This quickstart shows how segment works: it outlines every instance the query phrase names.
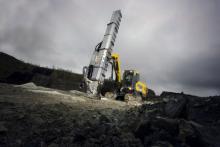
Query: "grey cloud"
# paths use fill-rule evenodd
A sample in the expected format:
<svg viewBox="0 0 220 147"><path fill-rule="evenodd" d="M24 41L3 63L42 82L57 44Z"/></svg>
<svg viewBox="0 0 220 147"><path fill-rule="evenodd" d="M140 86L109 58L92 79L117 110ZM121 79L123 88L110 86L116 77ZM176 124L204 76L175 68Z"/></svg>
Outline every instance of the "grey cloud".
<svg viewBox="0 0 220 147"><path fill-rule="evenodd" d="M64 68L79 73L84 65L88 64L95 45L102 39L107 24L110 18L112 11L116 9L121 9L123 14L122 22L120 28L114 51L120 54L123 69L132 68L141 71L142 79L147 82L148 86L156 90L158 93L167 90L202 95L207 95L220 94L220 79L219 75L220 51L219 45L220 39L220 2L216 0L194 0L196 1L186 0L179 1L171 0L160 0L156 1L152 0L145 1L123 0L120 1L116 0L110 1L96 0L92 1L84 0L71 0L67 1L53 0L40 0L36 1L32 0L0 0L0 50L8 53L32 63L48 66L54 66Z"/></svg>

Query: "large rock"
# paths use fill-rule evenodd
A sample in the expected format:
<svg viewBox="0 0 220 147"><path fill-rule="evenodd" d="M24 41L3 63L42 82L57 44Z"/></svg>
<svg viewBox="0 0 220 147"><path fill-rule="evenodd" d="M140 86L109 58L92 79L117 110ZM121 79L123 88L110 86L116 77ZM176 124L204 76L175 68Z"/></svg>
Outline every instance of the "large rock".
<svg viewBox="0 0 220 147"><path fill-rule="evenodd" d="M165 104L165 113L168 117L175 118L185 118L187 114L186 115L187 111L186 113L186 107L188 100L188 98L186 96L182 95L179 96L171 99Z"/></svg>
<svg viewBox="0 0 220 147"><path fill-rule="evenodd" d="M155 90L149 89L148 88L148 92L147 97L149 98L157 96L156 95L154 91Z"/></svg>
<svg viewBox="0 0 220 147"><path fill-rule="evenodd" d="M188 110L188 119L200 123L204 125L208 125L210 124L216 126L220 126L220 97L210 97L206 98L193 98L189 99Z"/></svg>

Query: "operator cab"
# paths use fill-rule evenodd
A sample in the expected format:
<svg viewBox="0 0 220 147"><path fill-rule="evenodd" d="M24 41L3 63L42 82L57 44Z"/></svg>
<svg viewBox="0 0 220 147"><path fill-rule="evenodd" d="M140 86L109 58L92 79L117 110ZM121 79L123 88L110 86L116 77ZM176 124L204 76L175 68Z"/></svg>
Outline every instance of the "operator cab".
<svg viewBox="0 0 220 147"><path fill-rule="evenodd" d="M122 88L121 91L127 93L127 92L129 93L133 93L135 89L135 85L139 80L140 77L138 72L134 70L125 70L123 74Z"/></svg>

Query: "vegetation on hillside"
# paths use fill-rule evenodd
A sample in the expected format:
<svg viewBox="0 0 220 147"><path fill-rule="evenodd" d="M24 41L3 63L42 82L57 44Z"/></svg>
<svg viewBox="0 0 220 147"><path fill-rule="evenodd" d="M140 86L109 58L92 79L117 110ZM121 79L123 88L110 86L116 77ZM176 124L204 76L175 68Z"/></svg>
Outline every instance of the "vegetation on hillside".
<svg viewBox="0 0 220 147"><path fill-rule="evenodd" d="M79 85L82 79L82 75L74 73L71 72L66 70L60 69L53 69L39 66L27 63L26 63L11 56L2 52L0 52L0 82L6 83L17 84L22 84L26 83L31 82L35 83L37 85L52 88L64 90L70 90L74 89L79 90Z"/></svg>

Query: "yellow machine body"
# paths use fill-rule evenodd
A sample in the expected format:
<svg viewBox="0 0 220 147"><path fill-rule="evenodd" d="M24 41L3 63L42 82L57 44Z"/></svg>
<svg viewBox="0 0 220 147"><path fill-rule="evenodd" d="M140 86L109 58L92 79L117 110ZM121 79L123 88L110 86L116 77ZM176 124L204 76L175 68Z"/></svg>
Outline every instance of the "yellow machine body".
<svg viewBox="0 0 220 147"><path fill-rule="evenodd" d="M138 71L134 70L124 70L123 77L121 75L121 65L119 55L115 53L112 53L110 62L108 62L112 65L111 76L109 79L106 79L102 87L101 93L107 97L111 98L118 97L122 97L122 100L125 96L126 95L130 95L129 97L134 100L138 97L142 97L141 99L146 97L147 95L148 90L146 84L140 81L140 75Z"/></svg>
<svg viewBox="0 0 220 147"><path fill-rule="evenodd" d="M148 88L147 90L147 85L144 83L140 81L138 81L135 86L135 90L140 93L141 93L143 97L146 97L147 96Z"/></svg>
<svg viewBox="0 0 220 147"><path fill-rule="evenodd" d="M143 82L140 81L140 75L138 71L134 70L125 70L123 74L122 86L121 90L122 88L122 93L127 94L129 94L135 96L135 97L140 96L145 98L147 95L148 90L147 85Z"/></svg>

